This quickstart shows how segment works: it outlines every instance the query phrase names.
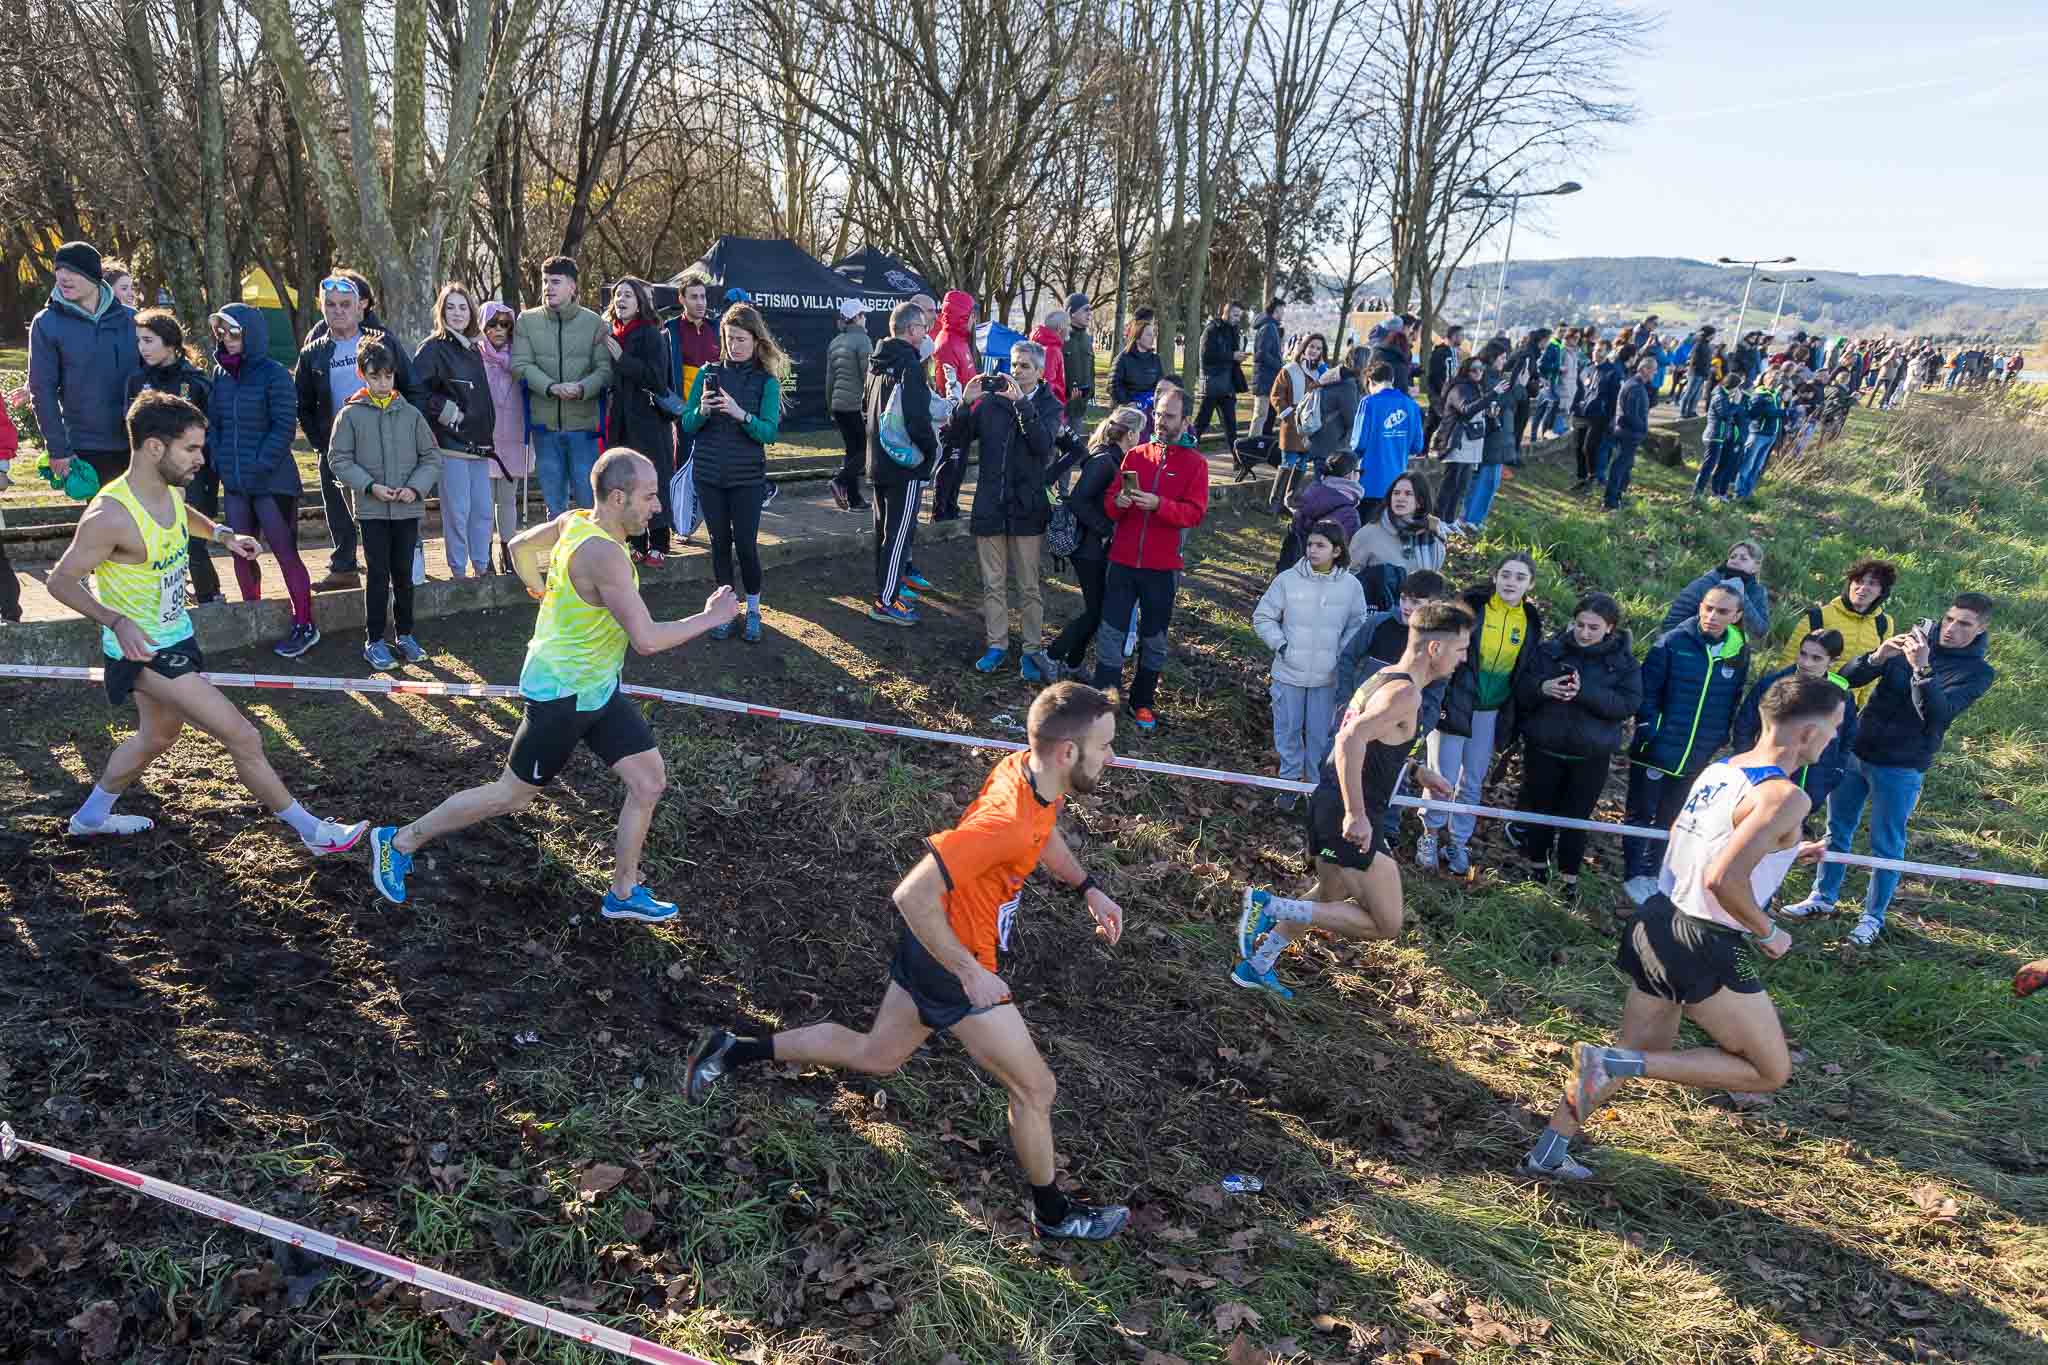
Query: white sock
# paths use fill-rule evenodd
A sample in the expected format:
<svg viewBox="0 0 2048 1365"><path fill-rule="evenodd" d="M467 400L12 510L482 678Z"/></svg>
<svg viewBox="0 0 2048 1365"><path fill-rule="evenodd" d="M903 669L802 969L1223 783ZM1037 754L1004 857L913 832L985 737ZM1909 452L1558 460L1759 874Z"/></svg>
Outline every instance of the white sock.
<svg viewBox="0 0 2048 1365"><path fill-rule="evenodd" d="M760 593L748 593L746 597L747 611L749 615L758 615L760 611Z"/></svg>
<svg viewBox="0 0 2048 1365"><path fill-rule="evenodd" d="M1276 921L1286 922L1291 921L1304 924L1312 923L1316 903L1308 900L1271 897L1267 900L1266 909Z"/></svg>
<svg viewBox="0 0 2048 1365"><path fill-rule="evenodd" d="M316 834L319 823L318 819L310 814L298 801L294 800L285 810L277 813L277 818L289 826L304 839L310 840Z"/></svg>
<svg viewBox="0 0 2048 1365"><path fill-rule="evenodd" d="M96 828L102 825L118 800L121 793L109 792L96 783L74 817L81 826Z"/></svg>
<svg viewBox="0 0 2048 1365"><path fill-rule="evenodd" d="M1250 963L1254 970L1262 974L1271 971L1280 956L1285 952L1291 941L1276 930L1265 937L1261 942L1251 958Z"/></svg>

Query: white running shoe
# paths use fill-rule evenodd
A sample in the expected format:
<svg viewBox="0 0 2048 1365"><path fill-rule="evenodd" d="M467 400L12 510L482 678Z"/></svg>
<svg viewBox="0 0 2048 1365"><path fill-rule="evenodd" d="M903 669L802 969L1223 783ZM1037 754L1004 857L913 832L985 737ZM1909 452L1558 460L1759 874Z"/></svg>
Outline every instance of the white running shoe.
<svg viewBox="0 0 2048 1365"><path fill-rule="evenodd" d="M1832 915L1836 910L1836 904L1811 894L1803 900L1783 907L1774 912L1777 917L1784 918L1800 919L1811 917Z"/></svg>
<svg viewBox="0 0 2048 1365"><path fill-rule="evenodd" d="M348 852L356 847L370 828L368 820L348 825L321 819L312 838L301 840L304 847L318 857Z"/></svg>
<svg viewBox="0 0 2048 1365"><path fill-rule="evenodd" d="M1882 922L1865 913L1848 935L1849 942L1859 947L1870 947L1881 935L1883 928Z"/></svg>
<svg viewBox="0 0 2048 1365"><path fill-rule="evenodd" d="M1651 895L1656 892L1658 884L1655 878L1647 876L1638 876L1626 879L1623 884L1624 893L1635 906L1640 907L1646 904Z"/></svg>
<svg viewBox="0 0 2048 1365"><path fill-rule="evenodd" d="M113 813L108 815L102 823L96 826L83 824L75 814L71 817L68 827L68 833L75 837L110 836L126 836L145 832L155 827L152 819L138 815Z"/></svg>

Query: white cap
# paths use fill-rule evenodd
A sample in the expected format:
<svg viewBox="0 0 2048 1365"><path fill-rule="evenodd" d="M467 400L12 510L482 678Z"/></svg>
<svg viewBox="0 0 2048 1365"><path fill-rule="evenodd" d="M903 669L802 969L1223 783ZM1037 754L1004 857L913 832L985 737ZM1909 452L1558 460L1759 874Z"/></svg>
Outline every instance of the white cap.
<svg viewBox="0 0 2048 1365"><path fill-rule="evenodd" d="M840 300L838 310L840 317L847 320L852 320L863 316L866 310L864 301L857 297L848 297Z"/></svg>

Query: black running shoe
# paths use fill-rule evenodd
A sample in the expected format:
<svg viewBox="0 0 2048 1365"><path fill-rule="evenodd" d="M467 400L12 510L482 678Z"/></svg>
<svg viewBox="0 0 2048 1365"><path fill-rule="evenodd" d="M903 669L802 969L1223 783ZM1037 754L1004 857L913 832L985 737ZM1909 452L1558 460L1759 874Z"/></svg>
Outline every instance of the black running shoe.
<svg viewBox="0 0 2048 1365"><path fill-rule="evenodd" d="M1094 1207L1074 1202L1070 1206L1067 1218L1058 1224L1045 1224L1034 1215L1033 1226L1039 1236L1051 1239L1094 1240L1098 1241L1112 1239L1123 1227L1129 1218L1129 1209L1124 1206L1110 1206Z"/></svg>
<svg viewBox="0 0 2048 1365"><path fill-rule="evenodd" d="M684 1091L686 1100L691 1103L701 1103L710 1087L726 1074L725 1058L737 1040L729 1031L718 1029L704 1033L694 1046L688 1058Z"/></svg>

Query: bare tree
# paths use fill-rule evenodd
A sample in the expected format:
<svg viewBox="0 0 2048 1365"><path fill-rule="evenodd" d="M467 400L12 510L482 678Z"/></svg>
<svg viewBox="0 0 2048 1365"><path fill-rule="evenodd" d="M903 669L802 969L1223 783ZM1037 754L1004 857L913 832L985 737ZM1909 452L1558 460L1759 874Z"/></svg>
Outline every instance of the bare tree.
<svg viewBox="0 0 2048 1365"><path fill-rule="evenodd" d="M1251 87L1263 124L1259 147L1264 180L1257 188L1262 275L1261 294L1275 294L1281 244L1287 221L1313 214L1332 177L1324 175L1325 164L1347 162L1352 151L1341 138L1364 68L1359 49L1373 36L1362 28L1379 13L1362 0L1271 0L1254 28L1260 70Z"/></svg>

